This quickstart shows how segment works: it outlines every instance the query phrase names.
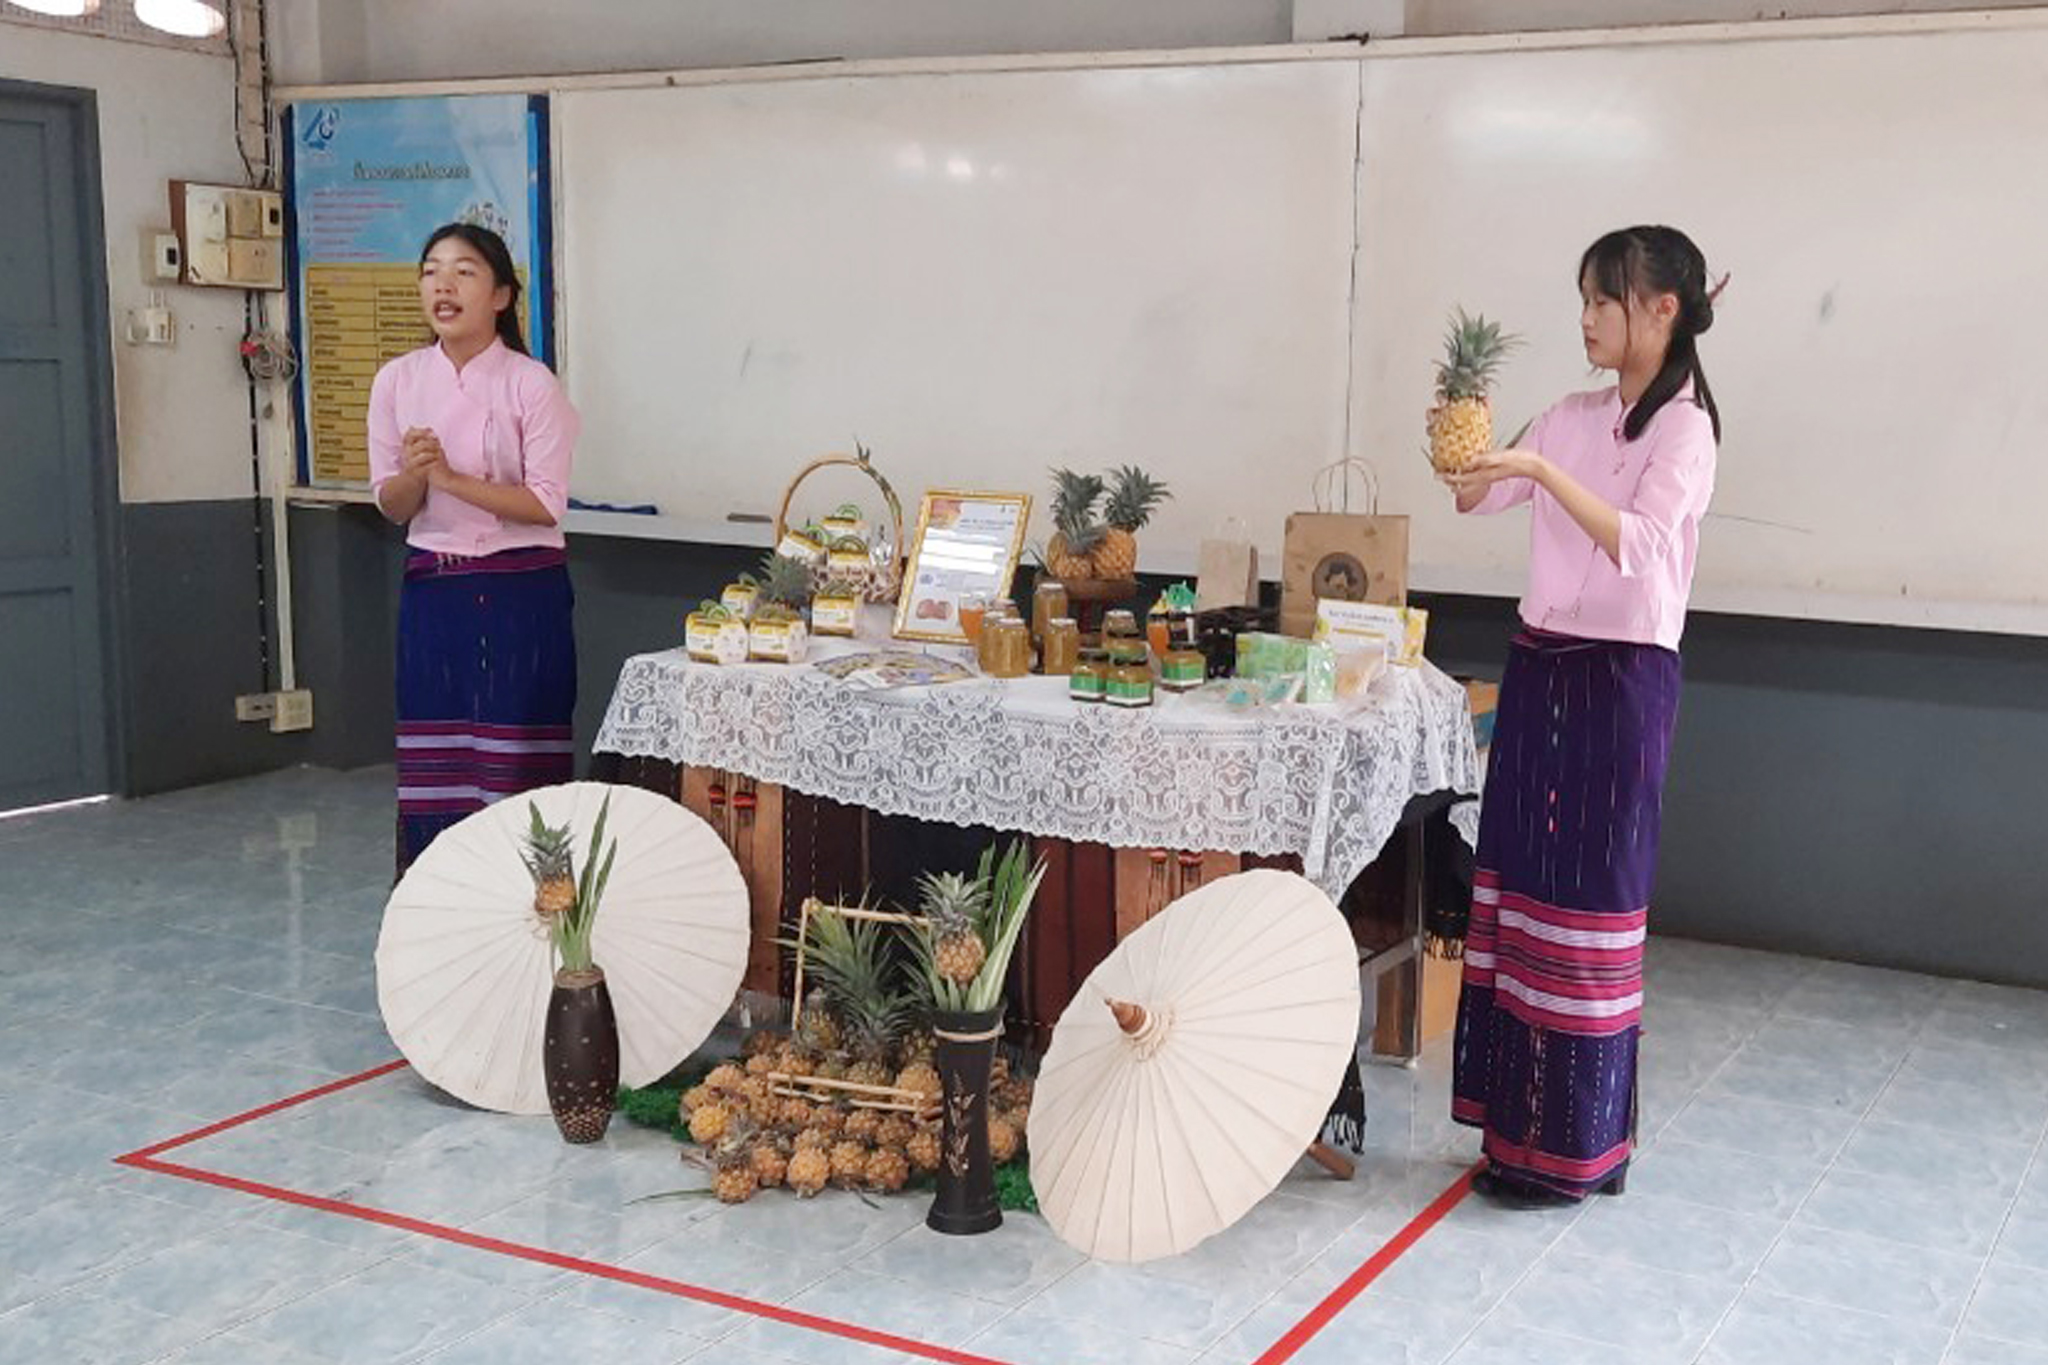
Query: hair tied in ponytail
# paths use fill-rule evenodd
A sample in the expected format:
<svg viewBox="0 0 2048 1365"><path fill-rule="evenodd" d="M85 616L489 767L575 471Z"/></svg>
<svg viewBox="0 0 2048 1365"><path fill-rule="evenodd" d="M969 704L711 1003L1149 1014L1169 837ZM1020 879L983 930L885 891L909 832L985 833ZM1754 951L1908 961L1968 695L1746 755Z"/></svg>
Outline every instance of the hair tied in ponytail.
<svg viewBox="0 0 2048 1365"><path fill-rule="evenodd" d="M1732 272L1724 272L1719 281L1712 284L1706 292L1706 298L1709 304L1717 304L1719 299L1732 277Z"/></svg>

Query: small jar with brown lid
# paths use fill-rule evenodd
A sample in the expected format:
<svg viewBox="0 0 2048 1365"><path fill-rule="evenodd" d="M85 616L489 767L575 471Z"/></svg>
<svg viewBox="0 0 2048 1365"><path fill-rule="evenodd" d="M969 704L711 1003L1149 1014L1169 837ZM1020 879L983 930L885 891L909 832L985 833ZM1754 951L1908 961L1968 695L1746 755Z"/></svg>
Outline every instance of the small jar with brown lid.
<svg viewBox="0 0 2048 1365"><path fill-rule="evenodd" d="M1105 701L1114 706L1133 708L1153 705L1154 685L1146 647L1142 639L1120 639L1109 650L1110 663L1105 683Z"/></svg>

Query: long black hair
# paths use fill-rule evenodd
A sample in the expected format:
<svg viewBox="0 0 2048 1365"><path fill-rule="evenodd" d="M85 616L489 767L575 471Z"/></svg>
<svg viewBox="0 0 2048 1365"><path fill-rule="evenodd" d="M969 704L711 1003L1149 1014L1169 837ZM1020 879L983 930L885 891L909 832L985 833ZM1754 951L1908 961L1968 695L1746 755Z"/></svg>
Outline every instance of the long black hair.
<svg viewBox="0 0 2048 1365"><path fill-rule="evenodd" d="M1684 233L1667 226L1638 226L1607 233L1587 248L1580 262L1578 283L1590 282L1601 295L1625 303L1668 293L1676 297L1678 306L1662 366L1625 418L1624 439L1635 441L1655 414L1691 379L1696 399L1708 413L1717 442L1721 432L1720 417L1697 352L1696 338L1712 326L1714 288L1709 285L1703 254Z"/></svg>
<svg viewBox="0 0 2048 1365"><path fill-rule="evenodd" d="M446 239L456 238L474 249L491 269L497 286L507 287L511 292L506 306L497 312L495 322L497 336L508 348L522 355L529 354L518 320L518 306L522 289L511 254L503 238L491 229L468 223L452 222L437 228L430 236L422 249L420 260L422 268L435 245Z"/></svg>

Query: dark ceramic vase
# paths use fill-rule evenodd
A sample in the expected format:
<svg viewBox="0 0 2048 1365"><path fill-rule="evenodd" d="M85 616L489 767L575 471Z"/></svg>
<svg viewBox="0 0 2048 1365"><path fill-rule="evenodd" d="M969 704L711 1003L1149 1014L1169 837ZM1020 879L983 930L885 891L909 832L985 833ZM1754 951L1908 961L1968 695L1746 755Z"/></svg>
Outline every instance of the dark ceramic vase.
<svg viewBox="0 0 2048 1365"><path fill-rule="evenodd" d="M1001 1225L1002 1216L996 1193L988 1135L990 1081L996 1041L1001 1031L1003 1011L1000 1006L981 1012L935 1011L932 1022L937 1039L936 1060L942 1083L942 1154L937 1176L937 1192L927 1218L927 1225L942 1234L969 1235L990 1231Z"/></svg>
<svg viewBox="0 0 2048 1365"><path fill-rule="evenodd" d="M565 1141L578 1144L596 1142L605 1135L615 1105L619 1079L620 1055L615 1013L601 968L557 972L547 1011L543 1053L544 1073L551 1112Z"/></svg>

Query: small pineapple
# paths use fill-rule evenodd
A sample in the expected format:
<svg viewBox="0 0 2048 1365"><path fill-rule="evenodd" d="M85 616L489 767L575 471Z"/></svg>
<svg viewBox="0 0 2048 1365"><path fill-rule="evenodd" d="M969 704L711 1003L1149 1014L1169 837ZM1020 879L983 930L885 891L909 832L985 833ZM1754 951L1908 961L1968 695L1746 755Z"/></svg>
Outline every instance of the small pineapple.
<svg viewBox="0 0 2048 1365"><path fill-rule="evenodd" d="M881 1145L900 1148L907 1144L916 1131L916 1126L903 1115L892 1113L881 1119L876 1134L876 1141Z"/></svg>
<svg viewBox="0 0 2048 1365"><path fill-rule="evenodd" d="M848 1138L871 1143L878 1140L882 1119L880 1113L872 1109L858 1108L848 1115L843 1131Z"/></svg>
<svg viewBox="0 0 2048 1365"><path fill-rule="evenodd" d="M823 990L812 990L805 1000L799 1040L801 1044L819 1053L831 1053L844 1046L837 1020L833 1018L828 1000Z"/></svg>
<svg viewBox="0 0 2048 1365"><path fill-rule="evenodd" d="M1034 1082L1028 1078L1011 1078L994 1087L992 1091L992 1101L998 1108L1009 1111L1028 1111L1034 1095Z"/></svg>
<svg viewBox="0 0 2048 1365"><path fill-rule="evenodd" d="M823 1104L816 1106L812 1119L812 1126L836 1137L843 1131L846 1119L846 1111L834 1105Z"/></svg>
<svg viewBox="0 0 2048 1365"><path fill-rule="evenodd" d="M534 912L545 922L574 909L577 895L573 866L573 831L569 825L549 826L543 820L535 803L529 800L530 824L522 857L535 883Z"/></svg>
<svg viewBox="0 0 2048 1365"><path fill-rule="evenodd" d="M736 1162L721 1165L714 1178L713 1189L716 1197L721 1203L734 1204L743 1203L751 1199L756 1192L759 1182L752 1165Z"/></svg>
<svg viewBox="0 0 2048 1365"><path fill-rule="evenodd" d="M734 1093L738 1089L746 1074L740 1067L727 1062L714 1068L708 1075L704 1083L713 1090L726 1094Z"/></svg>
<svg viewBox="0 0 2048 1365"><path fill-rule="evenodd" d="M905 1068L918 1063L932 1064L936 1057L936 1038L927 1030L920 1030L903 1038L901 1063Z"/></svg>
<svg viewBox="0 0 2048 1365"><path fill-rule="evenodd" d="M763 1076L776 1069L776 1062L773 1055L765 1052L757 1052L747 1057L745 1069L749 1076Z"/></svg>
<svg viewBox="0 0 2048 1365"><path fill-rule="evenodd" d="M732 1123L732 1111L723 1101L710 1101L700 1105L691 1113L688 1124L688 1130L693 1141L706 1146L715 1144L726 1135Z"/></svg>
<svg viewBox="0 0 2048 1365"><path fill-rule="evenodd" d="M869 1149L865 1143L848 1139L838 1142L831 1148L830 1159L831 1178L834 1182L846 1186L858 1185L865 1177Z"/></svg>
<svg viewBox="0 0 2048 1365"><path fill-rule="evenodd" d="M941 977L963 988L973 982L986 959L986 947L976 923L988 906L987 886L975 879L951 872L925 875L920 881L921 908L928 921L927 931L932 947L932 963Z"/></svg>
<svg viewBox="0 0 2048 1365"><path fill-rule="evenodd" d="M843 1053L826 1056L817 1063L814 1073L819 1079L837 1081L847 1079L849 1067Z"/></svg>
<svg viewBox="0 0 2048 1365"><path fill-rule="evenodd" d="M813 1113L812 1105L806 1100L791 1096L782 1098L777 1108L776 1120L779 1125L792 1130L799 1131L809 1127L812 1121Z"/></svg>
<svg viewBox="0 0 2048 1365"><path fill-rule="evenodd" d="M805 1128L798 1132L794 1140L794 1144L797 1151L813 1150L827 1153L835 1141L833 1135L828 1129L816 1126Z"/></svg>
<svg viewBox="0 0 2048 1365"><path fill-rule="evenodd" d="M697 1108L717 1098L716 1093L707 1085L700 1083L684 1091L680 1099L681 1116L685 1121Z"/></svg>
<svg viewBox="0 0 2048 1365"><path fill-rule="evenodd" d="M991 1158L996 1165L1006 1164L1015 1158L1021 1145L1021 1137L1018 1129L1008 1118L991 1116L988 1123L988 1133Z"/></svg>
<svg viewBox="0 0 2048 1365"><path fill-rule="evenodd" d="M773 1188L782 1185L788 1173L789 1160L780 1149L769 1143L764 1142L752 1148L749 1160L755 1178L762 1188Z"/></svg>
<svg viewBox="0 0 2048 1365"><path fill-rule="evenodd" d="M877 1060L863 1060L855 1063L846 1070L845 1079L851 1083L869 1086L888 1086L894 1074L886 1064Z"/></svg>
<svg viewBox="0 0 2048 1365"><path fill-rule="evenodd" d="M808 1198L820 1192L832 1175L832 1164L827 1152L821 1148L800 1145L789 1159L785 1175L786 1183L800 1197Z"/></svg>
<svg viewBox="0 0 2048 1365"><path fill-rule="evenodd" d="M904 1145L905 1154L916 1170L927 1173L938 1170L942 1154L940 1135L935 1127L920 1127Z"/></svg>
<svg viewBox="0 0 2048 1365"><path fill-rule="evenodd" d="M877 1148L866 1160L865 1183L872 1188L892 1193L901 1190L910 1177L910 1164L906 1154L899 1148L884 1146Z"/></svg>
<svg viewBox="0 0 2048 1365"><path fill-rule="evenodd" d="M943 1084L937 1069L928 1062L914 1062L899 1072L894 1083L896 1088L913 1093L928 1101L937 1101L943 1093Z"/></svg>
<svg viewBox="0 0 2048 1365"><path fill-rule="evenodd" d="M1445 340L1446 359L1437 362L1436 401L1427 418L1431 462L1441 471L1459 471L1492 447L1491 409L1488 394L1507 352L1521 343L1518 337L1504 333L1499 325L1480 316L1469 316L1460 308L1454 313Z"/></svg>
<svg viewBox="0 0 2048 1365"><path fill-rule="evenodd" d="M743 1056L749 1059L760 1056L774 1054L783 1043L781 1036L771 1030L761 1029L750 1033L742 1044L741 1052Z"/></svg>
<svg viewBox="0 0 2048 1365"><path fill-rule="evenodd" d="M1053 469L1055 490L1052 508L1056 530L1047 543L1046 566L1056 578L1070 581L1087 580L1096 577L1091 556L1101 542L1105 528L1096 516L1096 505L1105 490L1104 482L1099 476L1079 474L1067 469Z"/></svg>
<svg viewBox="0 0 2048 1365"><path fill-rule="evenodd" d="M1125 465L1114 471L1114 485L1104 509L1107 527L1093 556L1094 577L1103 579L1120 580L1134 578L1137 562L1136 532L1146 525L1158 503L1170 497L1166 483L1153 478L1135 466Z"/></svg>

